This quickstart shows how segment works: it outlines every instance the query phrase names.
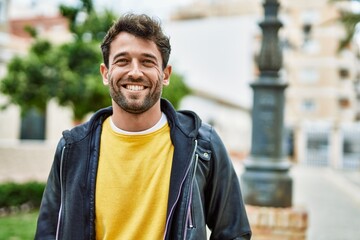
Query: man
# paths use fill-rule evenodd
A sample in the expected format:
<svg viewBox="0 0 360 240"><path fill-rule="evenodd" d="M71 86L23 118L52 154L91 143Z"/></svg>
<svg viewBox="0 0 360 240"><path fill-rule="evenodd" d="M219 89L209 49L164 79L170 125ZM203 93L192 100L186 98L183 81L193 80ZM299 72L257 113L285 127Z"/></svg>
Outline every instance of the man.
<svg viewBox="0 0 360 240"><path fill-rule="evenodd" d="M99 66L104 85L108 86L112 102L112 107L100 110L87 122L69 131L64 131L63 136L58 145L50 174L41 205L35 239L119 239L123 240L138 239L193 239L199 240L206 239L206 225L211 230L210 239L250 239L251 233L244 206L237 177L224 146L214 129L201 121L195 113L188 111L175 111L169 102L161 98L162 87L169 84L172 69L168 62L171 48L169 38L163 34L160 23L145 15L127 14L119 19L108 32L101 46L104 63Z"/></svg>

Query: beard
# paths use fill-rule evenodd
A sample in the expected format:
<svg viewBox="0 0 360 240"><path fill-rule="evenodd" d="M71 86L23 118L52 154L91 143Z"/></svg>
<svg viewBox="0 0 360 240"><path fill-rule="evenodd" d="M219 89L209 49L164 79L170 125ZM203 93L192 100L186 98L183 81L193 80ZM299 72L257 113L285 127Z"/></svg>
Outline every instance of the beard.
<svg viewBox="0 0 360 240"><path fill-rule="evenodd" d="M150 86L148 91L146 95L136 93L132 94L123 92L123 87L119 84L123 81L121 80L116 83L113 78L110 78L110 82L109 87L110 95L114 102L121 108L125 111L129 113L136 114L140 114L145 112L157 103L161 96L162 92L162 79L158 78L157 82L154 84L146 84L146 86ZM134 79L130 78L125 81L129 83L139 83L146 81L142 79Z"/></svg>

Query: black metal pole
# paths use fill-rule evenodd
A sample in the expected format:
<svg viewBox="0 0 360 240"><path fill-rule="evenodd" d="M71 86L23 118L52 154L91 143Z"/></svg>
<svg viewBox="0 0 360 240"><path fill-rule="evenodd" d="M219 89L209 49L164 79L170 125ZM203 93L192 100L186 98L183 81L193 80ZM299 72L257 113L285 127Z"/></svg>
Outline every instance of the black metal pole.
<svg viewBox="0 0 360 240"><path fill-rule="evenodd" d="M283 26L277 16L280 5L277 0L266 0L264 4L265 18L259 25L263 33L262 45L258 61L260 75L258 79L251 84L254 94L252 116L252 139L251 152L249 158L244 161L245 170L241 177L244 200L246 204L259 206L280 207L290 207L292 204L292 180L289 174L290 164L285 154L284 133L284 106L285 100L284 93L287 83L280 76L279 72L282 67L282 53L278 36L278 30Z"/></svg>

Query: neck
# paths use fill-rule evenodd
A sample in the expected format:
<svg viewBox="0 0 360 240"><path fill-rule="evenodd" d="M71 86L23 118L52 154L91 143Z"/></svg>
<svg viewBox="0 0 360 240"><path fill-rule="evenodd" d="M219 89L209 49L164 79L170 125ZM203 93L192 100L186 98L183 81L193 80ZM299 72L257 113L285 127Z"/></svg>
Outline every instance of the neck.
<svg viewBox="0 0 360 240"><path fill-rule="evenodd" d="M121 108L115 103L113 103L113 111L112 120L116 127L126 131L133 132L137 132L146 130L152 127L159 121L161 117L160 99L154 106L145 112L140 114L136 114L130 113L125 111Z"/></svg>

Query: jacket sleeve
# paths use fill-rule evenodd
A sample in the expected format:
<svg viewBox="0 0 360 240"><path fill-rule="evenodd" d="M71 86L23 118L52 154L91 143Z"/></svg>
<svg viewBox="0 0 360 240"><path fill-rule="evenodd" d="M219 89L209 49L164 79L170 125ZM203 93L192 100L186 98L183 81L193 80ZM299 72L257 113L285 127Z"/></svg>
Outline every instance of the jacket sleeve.
<svg viewBox="0 0 360 240"><path fill-rule="evenodd" d="M238 177L233 167L232 163L223 143L213 128L210 137L210 142L213 154L212 155L212 168L210 171L209 181L206 193L207 209L207 224L211 232L210 240L227 240L234 239L243 240L251 238L251 231L241 193Z"/></svg>
<svg viewBox="0 0 360 240"><path fill-rule="evenodd" d="M61 155L63 150L64 142L63 138L59 143L56 150L53 163L51 168L45 189L43 195L41 203L40 208L35 237L35 239L55 239L56 237L57 226L59 215L61 199L61 192L60 173Z"/></svg>

